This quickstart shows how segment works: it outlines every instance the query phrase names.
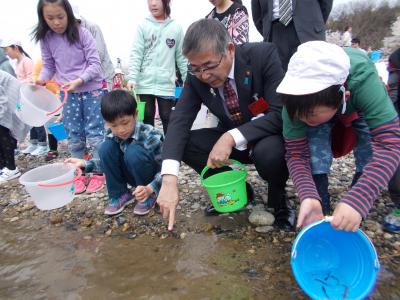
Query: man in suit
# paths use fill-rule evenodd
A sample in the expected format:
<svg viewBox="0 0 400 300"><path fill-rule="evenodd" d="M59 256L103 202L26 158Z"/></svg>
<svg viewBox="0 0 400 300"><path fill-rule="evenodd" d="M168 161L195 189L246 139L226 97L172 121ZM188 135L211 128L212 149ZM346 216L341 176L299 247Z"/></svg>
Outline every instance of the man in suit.
<svg viewBox="0 0 400 300"><path fill-rule="evenodd" d="M257 29L264 38L264 41L272 42L277 46L284 70L286 71L290 58L297 49L297 46L305 42L315 40L325 40L325 25L331 11L333 0L252 0L252 14L254 23Z"/></svg>
<svg viewBox="0 0 400 300"><path fill-rule="evenodd" d="M286 203L285 189L288 173L284 157L284 146L282 137L281 100L275 91L283 76L283 72L276 49L271 43L250 43L235 47L227 31L221 23L212 19L202 19L192 24L187 31L183 43L183 52L189 62L187 78L179 101L170 118L170 123L163 148L162 186L157 200L164 218L169 218L168 230L172 230L175 219L175 210L178 203L178 179L179 165L182 160L198 173L207 165L213 169L229 164L229 159L235 159L243 163L253 163L261 177L268 182L268 204L275 209L276 225L289 229L293 224L288 222L289 213ZM207 128L196 130L190 130L202 103L219 119L219 125L215 128Z"/></svg>

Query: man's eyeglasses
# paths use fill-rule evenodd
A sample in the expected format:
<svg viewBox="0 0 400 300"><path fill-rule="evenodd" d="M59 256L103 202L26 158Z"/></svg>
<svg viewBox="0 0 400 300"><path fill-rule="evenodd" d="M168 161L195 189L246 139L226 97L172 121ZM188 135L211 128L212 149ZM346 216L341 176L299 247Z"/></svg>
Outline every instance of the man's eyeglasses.
<svg viewBox="0 0 400 300"><path fill-rule="evenodd" d="M188 71L191 75L195 76L199 76L200 75L204 72L213 70L217 68L221 63L224 56L225 55L222 55L218 63L214 64L209 64L205 66L197 67L193 67L192 65L188 64Z"/></svg>

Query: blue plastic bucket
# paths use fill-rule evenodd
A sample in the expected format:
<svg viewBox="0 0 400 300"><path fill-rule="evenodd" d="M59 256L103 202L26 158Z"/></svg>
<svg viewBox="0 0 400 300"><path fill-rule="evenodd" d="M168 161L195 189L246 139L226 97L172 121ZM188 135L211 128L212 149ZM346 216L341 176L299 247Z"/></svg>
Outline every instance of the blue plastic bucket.
<svg viewBox="0 0 400 300"><path fill-rule="evenodd" d="M370 59L373 61L371 62L375 62L381 59L382 53L382 51L378 50L374 51L371 51L370 54Z"/></svg>
<svg viewBox="0 0 400 300"><path fill-rule="evenodd" d="M312 299L365 299L371 292L375 285L380 266L376 251L372 243L366 235L360 230L353 232L349 232L341 230L335 230L327 220L321 220L308 225L297 236L292 247L291 258L291 264L294 275L298 283L305 293Z"/></svg>
<svg viewBox="0 0 400 300"><path fill-rule="evenodd" d="M62 122L58 122L60 123L53 123L48 126L48 129L55 138L59 141L66 139L67 139L67 135L64 127Z"/></svg>
<svg viewBox="0 0 400 300"><path fill-rule="evenodd" d="M182 92L183 88L184 87L176 87L175 90L175 98L178 99L179 99L179 98Z"/></svg>

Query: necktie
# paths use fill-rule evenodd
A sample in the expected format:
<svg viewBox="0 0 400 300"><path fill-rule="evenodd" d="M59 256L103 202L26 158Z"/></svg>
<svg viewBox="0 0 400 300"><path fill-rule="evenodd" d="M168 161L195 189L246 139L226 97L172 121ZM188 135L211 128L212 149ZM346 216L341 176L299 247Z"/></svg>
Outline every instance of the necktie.
<svg viewBox="0 0 400 300"><path fill-rule="evenodd" d="M231 119L235 125L241 125L242 123L242 113L240 112L240 108L238 98L236 93L234 89L231 84L229 79L227 79L224 84L223 91L225 103L228 110L230 114Z"/></svg>
<svg viewBox="0 0 400 300"><path fill-rule="evenodd" d="M286 26L289 24L292 19L292 1L290 0L280 0L279 3L279 13L280 17L279 20L282 24Z"/></svg>

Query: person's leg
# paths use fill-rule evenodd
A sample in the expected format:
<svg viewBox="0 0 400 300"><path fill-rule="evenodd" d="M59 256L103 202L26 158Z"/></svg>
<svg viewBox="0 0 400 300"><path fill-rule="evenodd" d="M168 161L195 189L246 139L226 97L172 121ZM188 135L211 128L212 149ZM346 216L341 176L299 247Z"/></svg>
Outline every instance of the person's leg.
<svg viewBox="0 0 400 300"><path fill-rule="evenodd" d="M99 90L90 92L84 93L82 98L83 108L83 113L84 133L86 138L87 148L92 157L96 159L99 157L98 152L100 146L104 139L104 121L101 115L101 97L104 93ZM94 174L90 176L90 177L86 192L93 193L101 189L104 183L104 176L101 174Z"/></svg>
<svg viewBox="0 0 400 300"><path fill-rule="evenodd" d="M26 154L30 154L34 151L35 151L38 145L37 134L34 126L30 130L30 138L28 146L23 150L22 149L21 153Z"/></svg>
<svg viewBox="0 0 400 300"><path fill-rule="evenodd" d="M78 158L82 159L85 154L86 147L85 138L84 128L83 111L83 104L80 98L80 93L68 93L68 99L63 109L63 121L64 125L68 138L68 149L70 153L73 158ZM63 94L63 92L60 93Z"/></svg>
<svg viewBox="0 0 400 300"><path fill-rule="evenodd" d="M352 126L356 132L357 138L357 142L355 147L353 151L355 160L356 170L352 180L351 186L353 186L357 181L362 174L363 169L367 163L368 163L372 156L372 151L370 130L368 125L365 120L361 115L360 118L352 122Z"/></svg>
<svg viewBox="0 0 400 300"><path fill-rule="evenodd" d="M32 155L40 155L44 154L48 152L47 142L46 135L46 131L43 125L40 127L35 127L34 129L36 133L37 138L37 142L38 146L35 150L36 151L31 152Z"/></svg>
<svg viewBox="0 0 400 300"><path fill-rule="evenodd" d="M0 177L0 184L7 182L9 180L19 177L21 174L15 164L14 150L15 150L17 146L17 142L12 136L8 128L0 126L0 133L1 153L1 157L3 161L4 165L1 172Z"/></svg>
<svg viewBox="0 0 400 300"><path fill-rule="evenodd" d="M105 210L105 214L112 215L120 213L125 207L127 205L132 202L132 196L127 186L128 182L128 178L126 175L126 168L123 160L124 155L120 148L118 143L110 139L106 139L101 145L98 153L100 158L102 169L105 175L107 182L106 186L108 191L109 198L110 200Z"/></svg>
<svg viewBox="0 0 400 300"><path fill-rule="evenodd" d="M154 154L136 143L132 143L126 147L124 158L124 164L129 174L129 180L133 186L145 186L151 183L154 179L155 175L161 171L161 165L157 163L155 159ZM134 213L138 215L146 215L155 204L156 200L156 193L154 193L146 199L137 203L134 208Z"/></svg>
<svg viewBox="0 0 400 300"><path fill-rule="evenodd" d="M334 122L328 122L315 127L308 127L307 131L307 135L309 147L313 179L322 202L322 207L324 214L330 214L331 210L330 201L330 195L328 189L329 184L328 177L333 158L331 148L331 130Z"/></svg>
<svg viewBox="0 0 400 300"><path fill-rule="evenodd" d="M143 95L139 95L141 101L146 102L145 108L144 117L143 123L148 124L154 126L155 108L155 96L153 95L141 94Z"/></svg>
<svg viewBox="0 0 400 300"><path fill-rule="evenodd" d="M45 159L46 161L50 161L58 157L58 142L54 135L50 133L48 133L48 137L49 149L50 149L46 155Z"/></svg>
<svg viewBox="0 0 400 300"><path fill-rule="evenodd" d="M284 71L286 72L290 58L297 51L297 47L301 44L300 43L293 21L286 26L278 21L272 23L271 31L270 35L270 39L269 41L275 44L278 50L278 53L280 57Z"/></svg>
<svg viewBox="0 0 400 300"><path fill-rule="evenodd" d="M175 106L176 102L177 101L173 98L169 99L158 97L157 96L157 101L159 110L159 114L162 122L163 127L164 135L166 134L170 115L173 107Z"/></svg>

